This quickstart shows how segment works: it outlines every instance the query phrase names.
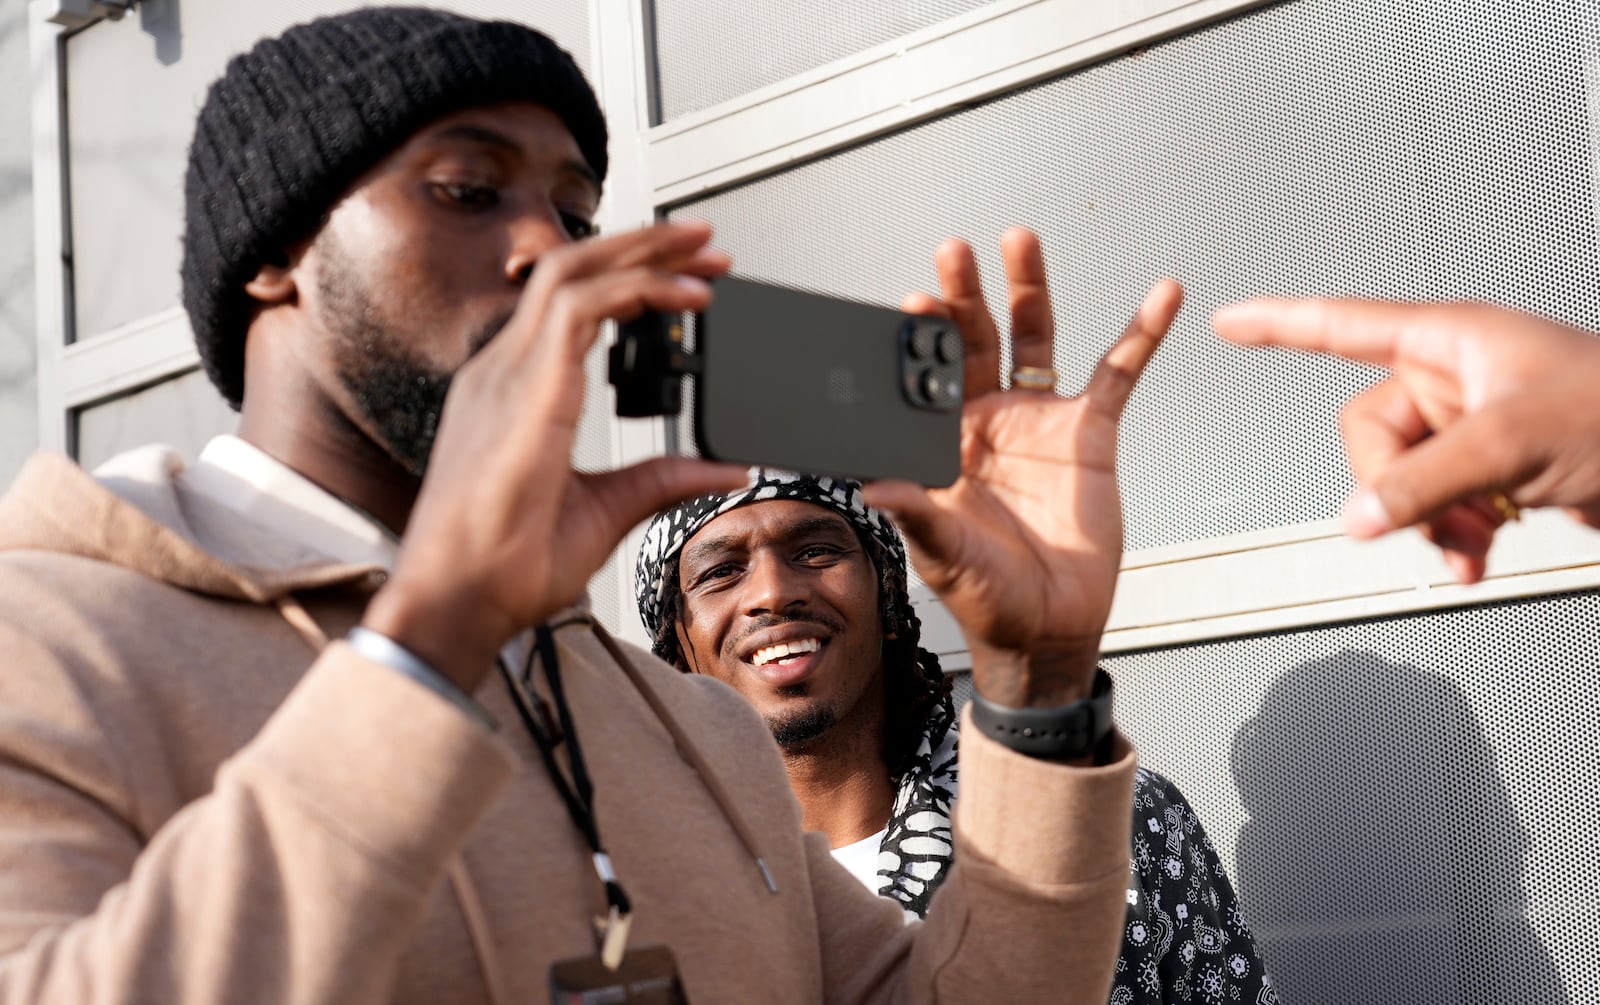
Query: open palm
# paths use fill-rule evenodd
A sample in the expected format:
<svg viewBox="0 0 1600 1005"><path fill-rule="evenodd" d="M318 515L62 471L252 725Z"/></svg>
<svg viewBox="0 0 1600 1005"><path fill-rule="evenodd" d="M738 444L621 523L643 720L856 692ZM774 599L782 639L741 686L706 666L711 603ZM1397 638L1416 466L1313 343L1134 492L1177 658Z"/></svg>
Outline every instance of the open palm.
<svg viewBox="0 0 1600 1005"><path fill-rule="evenodd" d="M1170 279L1156 284L1121 338L1099 363L1082 395L1066 399L1046 390L999 390L998 331L984 303L971 248L954 240L940 247L937 260L944 300L916 294L905 301L905 310L951 316L963 330L968 398L962 421L962 477L949 489L929 491L906 483L880 483L869 488L869 501L892 512L908 538L917 570L960 624L973 654L975 683L988 698L1007 704L1063 704L1087 693L1110 608L1122 552L1123 528L1115 462L1118 424L1127 398L1181 305L1182 289ZM1036 236L1016 228L1001 239L1009 281L1013 359L1017 367L1051 367L1054 333L1042 253Z"/></svg>

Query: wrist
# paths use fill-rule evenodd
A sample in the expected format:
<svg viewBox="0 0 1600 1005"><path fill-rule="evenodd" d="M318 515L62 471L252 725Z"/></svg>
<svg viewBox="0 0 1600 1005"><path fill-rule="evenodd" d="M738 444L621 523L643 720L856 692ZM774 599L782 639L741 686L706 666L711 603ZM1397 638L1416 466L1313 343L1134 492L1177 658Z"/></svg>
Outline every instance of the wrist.
<svg viewBox="0 0 1600 1005"><path fill-rule="evenodd" d="M972 678L975 691L994 704L1011 708L1059 708L1089 698L1095 683L1099 654L1098 647L1058 646L1025 652L998 648L974 642L969 646L972 659Z"/></svg>
<svg viewBox="0 0 1600 1005"><path fill-rule="evenodd" d="M350 630L346 640L347 644L366 660L389 667L446 700L483 728L491 732L497 729L496 721L471 695L446 678L435 668L407 649L386 636L369 628L358 626Z"/></svg>
<svg viewBox="0 0 1600 1005"><path fill-rule="evenodd" d="M494 664L500 649L515 632L515 628L501 623L504 619L494 617L482 605L442 602L434 598L415 596L400 580L392 580L371 599L360 625L376 632L408 650L461 690L469 694L473 692Z"/></svg>

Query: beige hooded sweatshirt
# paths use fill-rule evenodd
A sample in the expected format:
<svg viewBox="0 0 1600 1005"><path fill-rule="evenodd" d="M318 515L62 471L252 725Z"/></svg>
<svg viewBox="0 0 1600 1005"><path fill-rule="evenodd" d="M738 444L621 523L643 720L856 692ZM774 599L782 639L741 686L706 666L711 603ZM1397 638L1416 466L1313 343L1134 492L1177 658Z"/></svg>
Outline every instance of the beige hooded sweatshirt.
<svg viewBox="0 0 1600 1005"><path fill-rule="evenodd" d="M487 1003L510 1005L548 1001L551 962L593 953L602 896L588 852L519 723L504 681L492 673L475 696L501 724L490 733L424 687L336 642L355 622L383 573L298 552L184 485L181 460L147 449L97 480L58 456L33 458L0 505L0 1005ZM1105 1003L1118 950L1126 872L1133 754L1124 743L1113 766L1078 770L1026 758L964 731L956 863L925 924L904 925L899 907L873 896L832 860L824 837L801 832L800 814L770 735L746 702L715 680L685 676L633 649L629 675L582 620L556 631L564 680L594 784L599 827L636 910L630 945L669 945L693 1005L928 1002ZM634 676L652 693L694 751L682 754ZM761 855L779 891L770 892L753 860Z"/></svg>

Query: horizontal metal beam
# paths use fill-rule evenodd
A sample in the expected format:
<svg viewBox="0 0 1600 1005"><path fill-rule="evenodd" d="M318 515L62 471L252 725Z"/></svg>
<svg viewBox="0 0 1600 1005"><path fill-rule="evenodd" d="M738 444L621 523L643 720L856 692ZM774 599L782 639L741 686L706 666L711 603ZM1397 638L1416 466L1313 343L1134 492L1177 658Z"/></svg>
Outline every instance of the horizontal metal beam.
<svg viewBox="0 0 1600 1005"><path fill-rule="evenodd" d="M61 382L65 408L73 410L161 380L193 368L199 361L185 313L181 308L172 308L117 329L68 346L62 353Z"/></svg>
<svg viewBox="0 0 1600 1005"><path fill-rule="evenodd" d="M1260 4L1263 0L1122 0L1085 3L1080 0L998 0L969 13L652 129L648 134L648 167L657 206L668 206L693 197L1049 77L1204 22Z"/></svg>
<svg viewBox="0 0 1600 1005"><path fill-rule="evenodd" d="M1486 580L1473 586L1457 585L1435 548L1415 532L1403 532L1372 542L1358 542L1344 536L1335 520L1130 554L1125 560L1103 644L1106 653L1207 641L1245 635L1600 587L1600 534L1551 511L1529 513L1522 522L1503 527L1492 550ZM933 593L923 587L912 597L924 626L924 645L944 659L966 649L958 626Z"/></svg>

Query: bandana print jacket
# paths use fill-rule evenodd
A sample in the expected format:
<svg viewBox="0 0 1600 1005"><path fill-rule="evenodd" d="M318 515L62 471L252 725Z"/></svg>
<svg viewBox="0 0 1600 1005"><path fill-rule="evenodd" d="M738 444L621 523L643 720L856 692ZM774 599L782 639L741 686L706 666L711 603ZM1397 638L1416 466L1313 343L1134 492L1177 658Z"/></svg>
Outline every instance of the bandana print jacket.
<svg viewBox="0 0 1600 1005"><path fill-rule="evenodd" d="M1128 899L1123 945L1110 1000L1111 1005L1277 1005L1277 998L1223 865L1195 813L1171 780L1141 767L1135 777ZM879 894L899 902L910 917L922 918L952 856L951 808L958 786L957 763L958 735L954 712L948 708L931 723L911 769L901 783L879 856Z"/></svg>

